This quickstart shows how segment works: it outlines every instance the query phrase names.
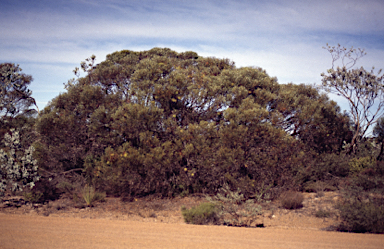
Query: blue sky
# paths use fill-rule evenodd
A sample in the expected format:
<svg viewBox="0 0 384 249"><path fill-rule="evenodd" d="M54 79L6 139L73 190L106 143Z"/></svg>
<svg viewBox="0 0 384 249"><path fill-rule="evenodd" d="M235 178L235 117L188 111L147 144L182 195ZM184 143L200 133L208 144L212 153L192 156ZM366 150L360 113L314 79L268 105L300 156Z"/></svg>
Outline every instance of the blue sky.
<svg viewBox="0 0 384 249"><path fill-rule="evenodd" d="M126 49L137 51L147 50L156 47L167 47L179 52L186 51L194 51L203 56L210 56L232 59L238 67L249 66L263 67L270 76L277 77L280 83L321 83L321 73L331 67L331 55L323 47L327 43L334 45L340 44L346 47L366 48L367 55L360 60L357 66L383 68L384 48L384 0L371 0L291 1L285 0L279 1L269 0L265 1L185 0L166 1L95 0L36 0L32 1L12 0L0 0L0 62L12 62L20 65L24 72L33 76L34 80L30 87L40 109L61 92L64 92L63 83L74 77L72 70L89 56L95 53L98 63L104 60L107 54ZM344 103L339 99L334 98L342 107Z"/></svg>

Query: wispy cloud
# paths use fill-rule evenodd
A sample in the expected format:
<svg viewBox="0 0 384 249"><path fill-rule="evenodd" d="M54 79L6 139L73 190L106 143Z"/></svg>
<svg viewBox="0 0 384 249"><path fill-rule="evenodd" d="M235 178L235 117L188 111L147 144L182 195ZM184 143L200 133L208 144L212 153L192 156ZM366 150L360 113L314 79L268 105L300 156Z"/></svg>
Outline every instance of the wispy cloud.
<svg viewBox="0 0 384 249"><path fill-rule="evenodd" d="M276 33L284 35L291 34L297 36L306 32L335 32L347 34L376 35L384 32L383 20L384 5L378 1L250 1L144 1L140 2L124 1L76 1L71 8L59 5L56 7L54 2L36 10L21 9L13 13L2 13L2 20L14 20L1 28L9 39L43 40L48 39L106 39L116 37L126 37L196 39L208 40L215 39L219 35L227 39L234 39L233 35L238 33L249 36L260 34L271 34ZM84 12L78 11L89 8L90 12ZM15 14L23 18L14 18ZM24 32L19 32L21 27Z"/></svg>
<svg viewBox="0 0 384 249"><path fill-rule="evenodd" d="M222 0L204 1L170 0L166 1L82 0L39 0L35 1L17 0L3 0L0 5L0 61L9 61L20 63L35 79L31 89L41 97L44 91L54 91L43 98L53 97L63 90L63 83L73 76L71 70L91 54L96 54L99 63L108 54L121 49L144 50L157 46L166 47L179 51L193 50L204 56L213 56L232 59L239 66L261 66L272 76L276 76L282 83L291 82L320 83L320 74L330 66L330 56L322 47L326 43L367 48L368 55L360 60L360 64L366 67L383 67L384 45L384 3L380 0L361 0L285 1L281 0L257 1L250 0L230 1Z"/></svg>

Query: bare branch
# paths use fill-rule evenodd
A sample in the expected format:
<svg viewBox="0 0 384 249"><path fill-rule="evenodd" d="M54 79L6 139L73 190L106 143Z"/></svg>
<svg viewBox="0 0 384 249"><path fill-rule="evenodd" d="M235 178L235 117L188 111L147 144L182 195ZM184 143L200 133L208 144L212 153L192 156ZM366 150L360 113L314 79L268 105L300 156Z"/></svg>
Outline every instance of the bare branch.
<svg viewBox="0 0 384 249"><path fill-rule="evenodd" d="M350 69L356 64L357 60L366 55L366 53L364 49L355 49L352 47L348 49L338 44L338 46L333 46L331 47L327 42L326 47L322 47L325 49L331 54L332 58L332 69L336 68L335 67L334 63L340 59L341 59L342 65L342 67L345 67L346 69Z"/></svg>

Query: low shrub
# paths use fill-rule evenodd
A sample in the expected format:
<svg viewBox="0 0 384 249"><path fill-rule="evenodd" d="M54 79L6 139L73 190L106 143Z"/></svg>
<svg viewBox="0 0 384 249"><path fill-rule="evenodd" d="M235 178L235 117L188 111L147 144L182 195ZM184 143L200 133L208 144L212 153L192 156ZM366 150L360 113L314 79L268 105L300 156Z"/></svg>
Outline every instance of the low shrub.
<svg viewBox="0 0 384 249"><path fill-rule="evenodd" d="M338 189L330 183L321 181L316 181L314 182L307 182L303 187L303 191L308 192L312 192L317 193L318 196L323 196L324 192L329 191L335 191Z"/></svg>
<svg viewBox="0 0 384 249"><path fill-rule="evenodd" d="M298 209L303 207L303 202L304 198L303 194L299 192L289 191L283 194L281 198L281 206L287 209Z"/></svg>
<svg viewBox="0 0 384 249"><path fill-rule="evenodd" d="M340 202L336 207L340 210L340 215L341 223L338 230L342 231L355 232L364 233L362 232L379 233L384 233L384 208L381 204L374 201L370 199L364 199L360 197L350 197Z"/></svg>
<svg viewBox="0 0 384 249"><path fill-rule="evenodd" d="M349 159L349 155L330 153L324 153L319 155L313 156L310 161L306 162L306 166L299 169L296 175L297 184L301 187L301 190L308 192L317 192L318 188L322 186L317 184L320 182L326 184L324 191L328 191L327 188L332 191L338 188L338 183L341 178L347 177L350 171Z"/></svg>
<svg viewBox="0 0 384 249"><path fill-rule="evenodd" d="M39 202L43 202L41 203L52 201L59 199L61 195L61 191L56 187L56 181L48 177L41 177L40 181L36 183L36 184L32 190L30 190L31 193L35 193L32 195L38 195L42 194L43 195L39 198Z"/></svg>
<svg viewBox="0 0 384 249"><path fill-rule="evenodd" d="M366 156L368 157L354 158L353 158L349 161L350 171L351 174L357 174L361 172L365 169L369 168L373 168L376 164L376 159L370 156Z"/></svg>
<svg viewBox="0 0 384 249"><path fill-rule="evenodd" d="M236 191L231 191L229 185L224 185L216 196L212 197L207 196L207 199L217 207L219 211L218 214L221 224L232 226L251 226L262 213L262 209L260 205L258 205L251 199L246 199L239 189Z"/></svg>
<svg viewBox="0 0 384 249"><path fill-rule="evenodd" d="M359 174L354 176L350 179L351 185L356 186L363 190L364 191L371 191L384 193L384 181L383 177L376 175L363 174L366 172L363 172Z"/></svg>
<svg viewBox="0 0 384 249"><path fill-rule="evenodd" d="M327 210L321 209L320 209L316 211L315 216L318 218L327 218L332 216L332 212Z"/></svg>
<svg viewBox="0 0 384 249"><path fill-rule="evenodd" d="M73 185L73 184L66 181L62 181L57 184L57 188L61 191L64 196L73 196L73 194L77 191L77 187Z"/></svg>
<svg viewBox="0 0 384 249"><path fill-rule="evenodd" d="M104 201L106 194L95 191L94 187L86 185L83 190L82 192L82 196L88 207L93 206L93 203L96 201Z"/></svg>
<svg viewBox="0 0 384 249"><path fill-rule="evenodd" d="M25 200L32 203L41 203L43 199L43 194L39 192L35 191L27 191L29 192L24 192L23 197L24 195Z"/></svg>
<svg viewBox="0 0 384 249"><path fill-rule="evenodd" d="M198 206L187 209L184 205L181 209L182 215L186 223L191 224L201 225L206 224L217 224L218 220L217 213L217 209L215 205L215 204L207 202L203 203L202 203Z"/></svg>

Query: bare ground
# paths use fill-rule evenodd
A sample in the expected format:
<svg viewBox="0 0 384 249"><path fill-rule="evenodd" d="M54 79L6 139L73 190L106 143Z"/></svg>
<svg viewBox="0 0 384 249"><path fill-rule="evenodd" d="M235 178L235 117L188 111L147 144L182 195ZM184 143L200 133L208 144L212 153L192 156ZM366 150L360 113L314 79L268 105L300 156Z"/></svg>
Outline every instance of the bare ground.
<svg viewBox="0 0 384 249"><path fill-rule="evenodd" d="M383 248L384 242L384 235L362 234L354 234L326 231L338 224L337 213L333 206L339 197L337 192L328 192L320 197L313 193L305 193L303 208L296 210L286 210L279 207L279 203L270 203L264 206L265 213L257 223L263 224L265 228L242 228L219 226L198 226L185 224L182 218L180 210L181 206L191 207L206 200L201 197L192 197L169 199L158 199L152 198L134 199L130 202L124 202L116 198L108 198L104 203L97 203L93 208L75 208L70 200L63 199L44 205L22 205L18 207L3 204L0 210L0 248ZM317 218L316 215L323 214L324 218Z"/></svg>

